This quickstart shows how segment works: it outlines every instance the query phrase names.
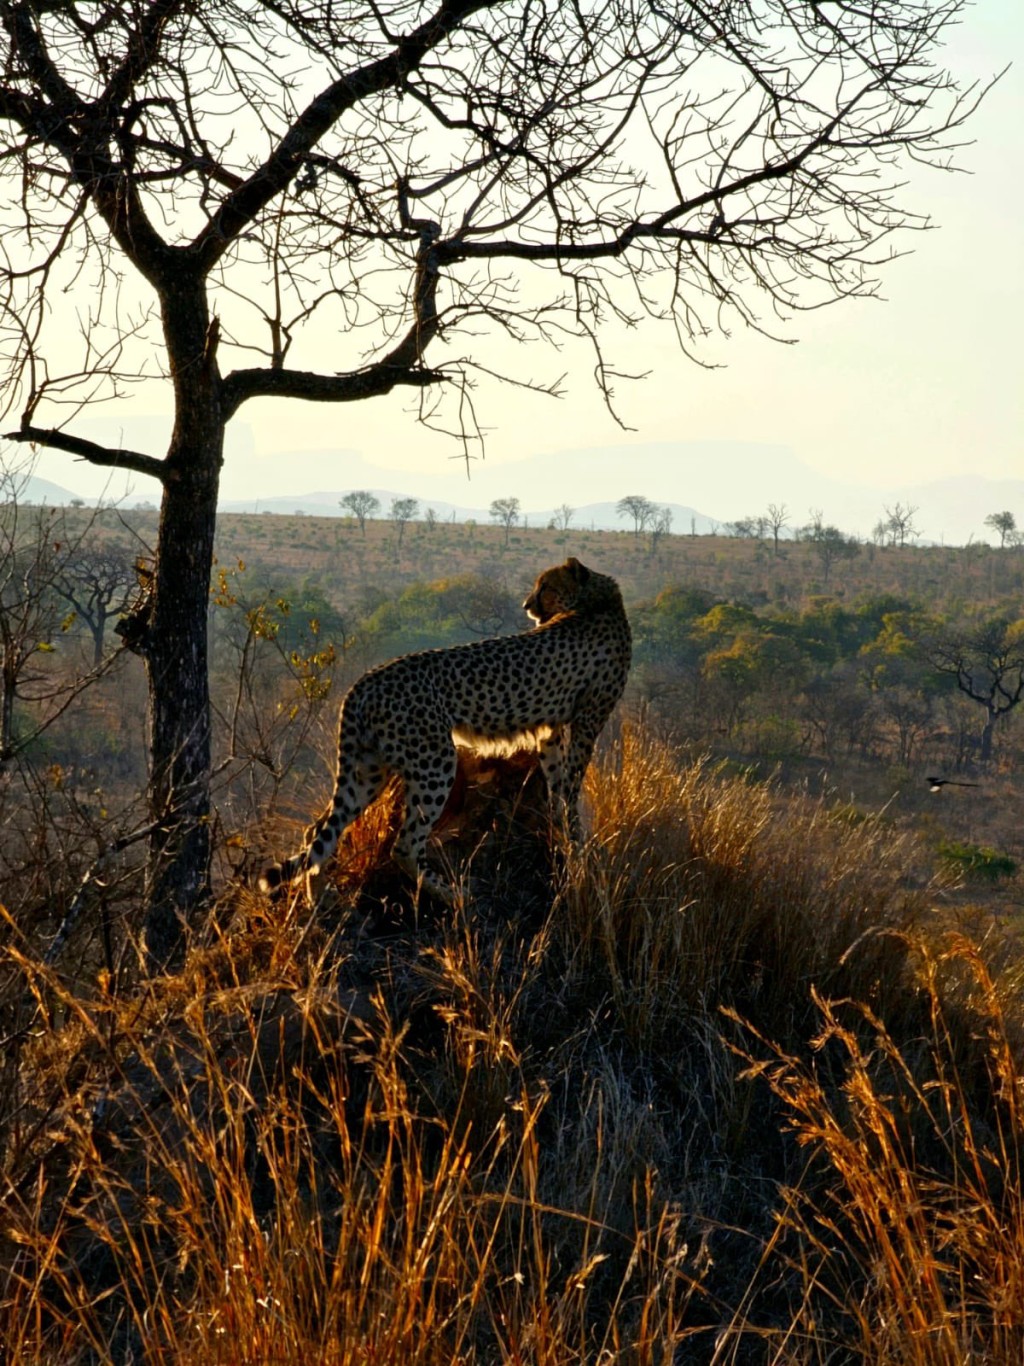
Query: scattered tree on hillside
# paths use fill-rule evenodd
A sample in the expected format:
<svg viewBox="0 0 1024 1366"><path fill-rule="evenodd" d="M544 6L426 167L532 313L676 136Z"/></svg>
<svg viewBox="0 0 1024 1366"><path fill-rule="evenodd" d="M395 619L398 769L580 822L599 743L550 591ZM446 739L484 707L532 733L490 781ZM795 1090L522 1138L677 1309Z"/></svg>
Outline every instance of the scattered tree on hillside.
<svg viewBox="0 0 1024 1366"><path fill-rule="evenodd" d="M940 636L933 641L931 648L932 661L939 671L951 676L962 693L986 709L978 757L984 763L992 757L994 728L998 719L1016 707L1024 696L1024 620L1012 621L1005 617L993 617L959 633Z"/></svg>
<svg viewBox="0 0 1024 1366"><path fill-rule="evenodd" d="M405 528L408 522L416 517L419 507L419 501L414 498L405 497L392 499L390 517L396 529L399 551L403 540Z"/></svg>
<svg viewBox="0 0 1024 1366"><path fill-rule="evenodd" d="M891 545L904 548L909 538L917 538L921 534L914 524L914 519L919 509L909 504L905 507L898 501L893 508L885 507L885 519L883 525Z"/></svg>
<svg viewBox="0 0 1024 1366"><path fill-rule="evenodd" d="M785 504L770 503L767 510L766 523L772 534L773 542L773 554L777 557L779 553L779 540L782 529L789 523L789 513Z"/></svg>
<svg viewBox="0 0 1024 1366"><path fill-rule="evenodd" d="M492 636L508 630L510 626L521 625L523 619L519 596L513 596L494 579L478 574L465 574L446 582L443 591L445 605L466 630L477 636Z"/></svg>
<svg viewBox="0 0 1024 1366"><path fill-rule="evenodd" d="M368 518L372 519L380 509L380 500L368 490L354 490L345 495L338 504L355 517L361 534L365 535L365 523Z"/></svg>
<svg viewBox="0 0 1024 1366"><path fill-rule="evenodd" d="M634 535L638 539L645 532L657 515L657 506L649 499L640 495L628 495L619 500L616 506L617 516L632 518Z"/></svg>
<svg viewBox="0 0 1024 1366"><path fill-rule="evenodd" d="M1017 537L1017 527L1014 514L1009 511L990 513L984 520L984 525L997 532L1000 537L1000 547L1004 548L1009 540L1010 544L1015 544Z"/></svg>
<svg viewBox="0 0 1024 1366"><path fill-rule="evenodd" d="M32 681L29 664L38 654L51 648L49 642L59 620L54 607L53 583L56 561L49 532L54 509L31 509L31 526L23 526L26 515L23 510L20 516L16 505L10 504L0 509L0 766L16 752L14 711L16 699Z"/></svg>
<svg viewBox="0 0 1024 1366"><path fill-rule="evenodd" d="M728 534L738 539L753 539L757 534L757 519L753 517L743 517L725 524Z"/></svg>
<svg viewBox="0 0 1024 1366"><path fill-rule="evenodd" d="M656 508L649 539L649 552L652 557L655 553L662 538L670 532L673 516L672 509L667 505Z"/></svg>
<svg viewBox="0 0 1024 1366"><path fill-rule="evenodd" d="M520 499L513 497L494 499L489 507L489 514L496 523L503 526L505 531L505 547L509 544L511 530L518 522L520 518Z"/></svg>
<svg viewBox="0 0 1024 1366"><path fill-rule="evenodd" d="M427 506L424 516L424 522L430 532L434 531L438 523L438 515L434 507Z"/></svg>
<svg viewBox="0 0 1024 1366"><path fill-rule="evenodd" d="M805 537L813 543L821 565L824 584L828 584L832 569L837 562L855 557L860 552L860 545L856 538L847 536L833 525L824 523L822 513L818 510L812 514L812 521L804 531Z"/></svg>
<svg viewBox="0 0 1024 1366"><path fill-rule="evenodd" d="M152 826L147 893L146 950L154 968L180 949L183 925L210 891L212 761L207 619L215 520L226 424L250 401L272 398L343 403L411 389L421 397L420 417L475 444L480 438L470 386L494 333L561 346L567 332L595 348L594 375L607 403L619 374L600 348L604 323L652 313L672 320L684 348L730 315L759 328L765 304L783 313L874 290L878 244L900 227L924 225L896 204L903 155L946 163L952 136L976 104L934 60L966 0L886 0L864 6L725 5L656 7L636 0L597 0L587 5L536 5L523 0L221 0L107 0L10 0L0 6L0 117L5 129L4 253L0 265L7 411L18 415L13 437L156 480L162 490L151 600L133 639L149 676ZM175 420L163 454L108 447L73 433L65 404L117 400L133 382L170 386ZM533 267L543 295L517 281ZM557 380L532 386L556 394Z"/></svg>
<svg viewBox="0 0 1024 1366"><path fill-rule="evenodd" d="M556 527L566 532L569 528L576 511L576 509L567 503L563 503L554 510L554 518Z"/></svg>
<svg viewBox="0 0 1024 1366"><path fill-rule="evenodd" d="M78 546L60 558L54 581L54 589L71 607L90 632L93 642L93 665L99 666L103 659L107 623L121 615L138 592L138 578L135 567L135 558L122 546L103 543L95 546Z"/></svg>
<svg viewBox="0 0 1024 1366"><path fill-rule="evenodd" d="M78 541L70 538L62 513L54 507L24 505L21 501L29 474L0 463L0 767L34 742L95 676L44 668L43 659L54 654L64 629L70 624L60 590L65 563L79 552ZM30 721L19 726L15 717L18 700L33 704Z"/></svg>

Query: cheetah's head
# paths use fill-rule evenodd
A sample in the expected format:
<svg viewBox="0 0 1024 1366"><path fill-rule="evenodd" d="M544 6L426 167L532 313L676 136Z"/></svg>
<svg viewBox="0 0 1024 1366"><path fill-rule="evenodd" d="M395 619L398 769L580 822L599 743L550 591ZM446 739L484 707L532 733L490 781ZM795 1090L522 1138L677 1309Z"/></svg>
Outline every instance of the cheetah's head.
<svg viewBox="0 0 1024 1366"><path fill-rule="evenodd" d="M573 611L577 604L581 594L591 577L591 572L573 556L563 564L546 570L538 578L531 592L523 602L524 609L538 624L542 624L561 614Z"/></svg>

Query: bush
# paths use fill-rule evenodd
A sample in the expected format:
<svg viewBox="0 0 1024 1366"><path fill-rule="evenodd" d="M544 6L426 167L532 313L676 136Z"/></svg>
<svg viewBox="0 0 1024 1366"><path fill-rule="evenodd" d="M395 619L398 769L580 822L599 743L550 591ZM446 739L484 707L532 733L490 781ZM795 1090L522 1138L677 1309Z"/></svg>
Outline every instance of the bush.
<svg viewBox="0 0 1024 1366"><path fill-rule="evenodd" d="M949 840L944 840L939 843L937 852L940 860L946 867L970 880L993 883L1003 878L1012 877L1017 870L1017 864L1010 856L1000 853L991 847Z"/></svg>

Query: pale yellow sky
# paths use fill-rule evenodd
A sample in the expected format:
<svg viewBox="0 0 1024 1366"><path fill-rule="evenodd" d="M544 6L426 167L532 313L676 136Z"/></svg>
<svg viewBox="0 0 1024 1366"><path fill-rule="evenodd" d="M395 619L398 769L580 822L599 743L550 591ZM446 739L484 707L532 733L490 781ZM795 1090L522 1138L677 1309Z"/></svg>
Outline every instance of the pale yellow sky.
<svg viewBox="0 0 1024 1366"><path fill-rule="evenodd" d="M547 378L567 369L566 397L557 401L498 386L480 389L479 410L488 429L487 460L492 467L539 453L602 446L709 440L743 441L788 447L799 462L843 480L891 487L957 474L1024 479L1020 323L1024 308L1021 259L1024 212L1024 67L1024 5L1020 0L982 0L966 17L951 46L951 65L960 77L985 80L1009 61L1017 62L990 95L967 132L976 142L958 157L969 175L913 170L903 201L934 219L936 231L903 237L900 246L913 253L885 269L881 301L849 302L795 318L784 331L798 344L780 346L752 333L706 345L701 354L725 367L706 371L683 358L669 335L651 327L607 340L608 356L625 370L651 370L648 380L619 387L619 413L634 430L624 434L604 409L591 379L592 359L582 347L561 354L514 352L508 360L518 372ZM369 462L403 472L435 472L449 467L453 446L415 423L407 396L342 406L262 401L242 410L222 482L225 499L351 487L344 457L326 453L353 449ZM53 453L46 453L37 472L86 495L98 491L103 476ZM527 507L586 501L585 491L561 485L554 457L543 490L515 489ZM724 468L715 515L726 518L750 511ZM641 490L656 498L690 502L668 467L664 488ZM129 436L139 407L134 402L118 411ZM489 342L485 361L500 370L502 354ZM90 436L98 429L91 422L75 427ZM280 451L309 453L278 460ZM136 480L139 496L152 494Z"/></svg>

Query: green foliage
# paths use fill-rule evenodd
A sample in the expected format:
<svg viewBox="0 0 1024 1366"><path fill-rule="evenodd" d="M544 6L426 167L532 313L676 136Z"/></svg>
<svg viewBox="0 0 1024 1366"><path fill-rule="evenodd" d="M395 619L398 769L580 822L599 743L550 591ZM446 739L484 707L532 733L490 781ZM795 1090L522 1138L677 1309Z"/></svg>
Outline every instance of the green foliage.
<svg viewBox="0 0 1024 1366"><path fill-rule="evenodd" d="M318 620L322 639L337 643L323 599L344 619L347 674L403 652L452 644L527 626L518 604L538 569L572 553L612 573L622 585L634 632L633 692L676 737L713 751L765 757L822 760L830 767L871 764L879 776L893 765L919 783L922 764L951 767L981 758L984 716L964 703L955 676L938 668L935 641L974 641L976 624L999 618L998 646L1015 658L1024 558L990 549L911 546L845 560L826 584L816 541L787 541L781 555L760 565L751 539L667 535L660 544L658 564L636 552L632 533L513 527L506 546L506 527L467 524L408 527L401 560L397 559L393 524L368 520L365 538L346 535L339 519L306 518L302 524L319 552L268 546L272 518L226 518L221 531L224 559L262 557L260 574L273 606L280 597L290 605L280 629L307 631L289 647L310 650L318 643L308 632L308 619ZM1022 756L1020 718L1015 713L999 723L997 761L1008 766ZM303 586L320 590L321 602L302 600ZM971 654L971 681L982 679Z"/></svg>
<svg viewBox="0 0 1024 1366"><path fill-rule="evenodd" d="M500 633L513 625L523 626L522 614L515 597L485 576L468 574L408 585L396 598L383 601L359 623L357 634L368 648L383 654L395 654L461 643L485 635Z"/></svg>
<svg viewBox="0 0 1024 1366"><path fill-rule="evenodd" d="M1017 864L1015 860L991 847L960 841L943 839L938 845L937 852L942 864L971 880L993 883L1013 876L1017 870Z"/></svg>
<svg viewBox="0 0 1024 1366"><path fill-rule="evenodd" d="M307 578L299 583L279 583L272 595L238 589L238 601L246 613L246 618L258 638L277 641L284 652L304 652L314 647L321 648L329 644L342 648L346 638L345 621L320 584Z"/></svg>

